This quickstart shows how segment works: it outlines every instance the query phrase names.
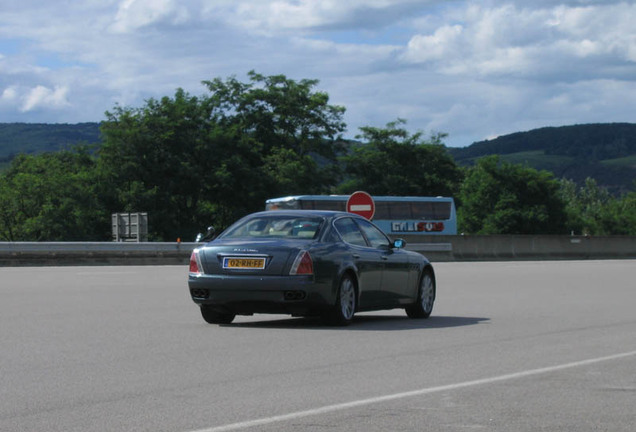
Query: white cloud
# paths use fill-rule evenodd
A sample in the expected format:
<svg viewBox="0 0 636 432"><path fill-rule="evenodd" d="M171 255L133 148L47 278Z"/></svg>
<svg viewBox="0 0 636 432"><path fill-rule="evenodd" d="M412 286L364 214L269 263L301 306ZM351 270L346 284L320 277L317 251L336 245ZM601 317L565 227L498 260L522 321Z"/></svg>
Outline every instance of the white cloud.
<svg viewBox="0 0 636 432"><path fill-rule="evenodd" d="M205 92L201 80L234 75L243 80L251 68L262 74L284 74L293 79L319 78L319 89L328 92L333 103L345 106L350 136L364 125L380 126L403 116L412 130L448 132L450 145L465 145L485 137L534 127L585 122L624 121L636 108L636 6L635 2L590 0L463 0L353 0L349 1L275 0L89 0L72 5L56 1L24 0L4 5L0 12L0 115L4 121L37 121L60 122L98 121L117 103L126 106L141 106L147 98L171 95L178 86L196 94Z"/></svg>
<svg viewBox="0 0 636 432"><path fill-rule="evenodd" d="M598 77L599 67L608 71L613 64L624 62L634 62L636 35L631 23L636 22L636 5L620 4L611 6L594 6L571 8L561 7L533 10L506 5L498 8L468 7L461 19L461 24L439 26L433 34L416 34L410 40L402 57L405 62L414 64L435 62L435 66L441 73L468 74L488 77L509 76L541 81L545 77L567 79L572 76L594 78ZM595 65L594 69L587 65Z"/></svg>
<svg viewBox="0 0 636 432"><path fill-rule="evenodd" d="M0 100L5 103L11 103L15 101L18 97L18 93L17 90L15 86L10 86L12 87L5 88L3 91L1 97L0 95Z"/></svg>
<svg viewBox="0 0 636 432"><path fill-rule="evenodd" d="M338 29L375 28L379 25L387 25L394 21L409 16L409 11L420 10L427 4L436 1L410 0L350 0L346 1L334 0L265 0L261 1L237 1L235 23L252 31L271 33L285 32L289 30L306 31L321 29Z"/></svg>
<svg viewBox="0 0 636 432"><path fill-rule="evenodd" d="M422 63L435 60L438 61L452 55L453 57L457 55L457 50L461 50L464 41L462 37L463 29L461 25L454 25L452 26L446 26L438 28L433 35L416 35L409 41L404 58L407 62L416 63Z"/></svg>
<svg viewBox="0 0 636 432"><path fill-rule="evenodd" d="M113 24L110 29L115 32L126 33L153 24L165 22L171 24L182 24L190 17L186 7L182 6L175 0L122 0L120 4Z"/></svg>
<svg viewBox="0 0 636 432"><path fill-rule="evenodd" d="M42 109L51 108L56 109L70 105L67 99L68 88L64 87L56 87L52 89L39 85L27 91L20 109L23 112L28 112L37 109Z"/></svg>

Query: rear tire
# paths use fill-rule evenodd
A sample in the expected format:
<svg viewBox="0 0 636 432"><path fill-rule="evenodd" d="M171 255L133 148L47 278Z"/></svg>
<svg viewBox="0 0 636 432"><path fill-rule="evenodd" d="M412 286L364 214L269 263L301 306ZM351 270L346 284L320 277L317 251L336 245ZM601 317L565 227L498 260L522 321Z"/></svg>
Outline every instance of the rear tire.
<svg viewBox="0 0 636 432"><path fill-rule="evenodd" d="M235 314L227 312L220 312L212 308L204 306L201 306L201 313L203 318L207 323L212 324L229 324L235 319Z"/></svg>
<svg viewBox="0 0 636 432"><path fill-rule="evenodd" d="M431 270L425 269L421 277L418 292L418 297L416 302L406 308L406 313L409 318L424 319L428 318L431 315L436 295L436 286L434 277Z"/></svg>
<svg viewBox="0 0 636 432"><path fill-rule="evenodd" d="M344 275L341 279L337 295L336 302L332 309L323 317L324 321L329 325L344 326L351 324L356 310L357 302L355 284L350 275Z"/></svg>

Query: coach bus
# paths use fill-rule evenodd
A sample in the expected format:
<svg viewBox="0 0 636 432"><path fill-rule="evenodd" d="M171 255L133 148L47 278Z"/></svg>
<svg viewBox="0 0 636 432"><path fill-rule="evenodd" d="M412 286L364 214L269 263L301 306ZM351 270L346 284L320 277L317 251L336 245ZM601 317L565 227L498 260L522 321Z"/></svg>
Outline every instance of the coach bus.
<svg viewBox="0 0 636 432"><path fill-rule="evenodd" d="M409 234L436 235L457 235L457 227L456 208L452 197L391 196L372 196L376 207L372 221L388 235ZM346 205L349 195L301 195L267 199L266 204L266 210L289 209L305 209L346 211Z"/></svg>

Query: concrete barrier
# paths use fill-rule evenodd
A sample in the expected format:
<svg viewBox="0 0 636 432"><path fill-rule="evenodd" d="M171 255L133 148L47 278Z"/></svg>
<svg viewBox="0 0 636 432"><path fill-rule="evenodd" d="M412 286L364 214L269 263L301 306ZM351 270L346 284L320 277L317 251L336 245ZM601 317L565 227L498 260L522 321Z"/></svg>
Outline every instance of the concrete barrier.
<svg viewBox="0 0 636 432"><path fill-rule="evenodd" d="M486 261L519 260L629 259L636 259L636 236L571 236L527 235L503 235L481 236L464 235L454 236L411 236L402 237L407 241L407 249L421 252L433 261ZM428 248L425 252L427 244L435 245L449 244L450 248L444 250Z"/></svg>
<svg viewBox="0 0 636 432"><path fill-rule="evenodd" d="M595 259L636 259L636 236L613 236L599 237L569 236L534 236L512 235L488 236L406 236L399 236L408 242L406 248L424 254L433 262L450 261L550 260ZM192 250L202 244L197 243L113 242L0 242L0 266L119 265L187 265Z"/></svg>
<svg viewBox="0 0 636 432"><path fill-rule="evenodd" d="M187 264L192 250L201 244L194 243L126 242L0 242L0 266L33 266L84 265L156 265Z"/></svg>

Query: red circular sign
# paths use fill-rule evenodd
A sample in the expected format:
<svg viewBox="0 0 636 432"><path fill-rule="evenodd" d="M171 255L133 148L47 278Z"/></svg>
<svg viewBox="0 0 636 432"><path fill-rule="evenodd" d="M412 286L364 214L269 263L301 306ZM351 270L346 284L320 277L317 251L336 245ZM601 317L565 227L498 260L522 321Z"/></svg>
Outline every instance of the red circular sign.
<svg viewBox="0 0 636 432"><path fill-rule="evenodd" d="M357 214L364 217L369 220L373 218L375 211L375 205L372 197L368 193L361 191L357 191L350 196L347 201L346 208L347 212Z"/></svg>

